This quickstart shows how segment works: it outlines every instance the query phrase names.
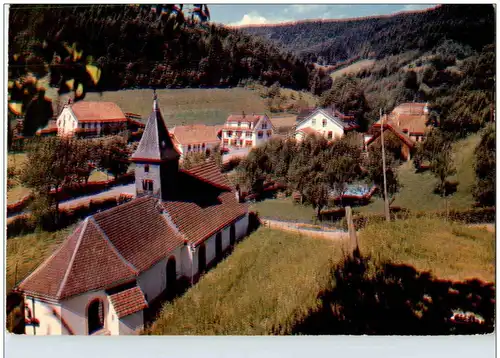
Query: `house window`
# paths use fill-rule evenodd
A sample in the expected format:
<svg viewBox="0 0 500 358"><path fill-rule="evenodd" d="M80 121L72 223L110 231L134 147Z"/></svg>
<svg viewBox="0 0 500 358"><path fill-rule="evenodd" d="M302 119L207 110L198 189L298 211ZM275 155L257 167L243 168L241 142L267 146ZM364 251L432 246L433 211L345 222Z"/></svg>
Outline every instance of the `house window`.
<svg viewBox="0 0 500 358"><path fill-rule="evenodd" d="M223 142L224 145L228 145L229 141L228 139L224 139Z"/></svg>
<svg viewBox="0 0 500 358"><path fill-rule="evenodd" d="M147 173L149 172L149 164L146 164L144 167L144 172Z"/></svg>
<svg viewBox="0 0 500 358"><path fill-rule="evenodd" d="M264 122L262 125L262 129L267 129L267 122Z"/></svg>
<svg viewBox="0 0 500 358"><path fill-rule="evenodd" d="M238 127L241 127L241 121L238 121L237 124Z"/></svg>
<svg viewBox="0 0 500 358"><path fill-rule="evenodd" d="M327 120L325 119L323 119L322 123L324 128L325 126L326 128L327 122Z"/></svg>
<svg viewBox="0 0 500 358"><path fill-rule="evenodd" d="M148 179L144 179L142 182L144 192L145 191L153 191L153 180Z"/></svg>
<svg viewBox="0 0 500 358"><path fill-rule="evenodd" d="M328 134L328 139L332 139L333 138L333 134L332 131L329 131Z"/></svg>
<svg viewBox="0 0 500 358"><path fill-rule="evenodd" d="M241 131L237 131L236 134L237 137L241 137L242 136L242 132Z"/></svg>
<svg viewBox="0 0 500 358"><path fill-rule="evenodd" d="M188 145L188 151L191 151L191 145Z"/></svg>
<svg viewBox="0 0 500 358"><path fill-rule="evenodd" d="M258 138L261 139L262 139L263 135L263 131L259 131L258 134Z"/></svg>
<svg viewBox="0 0 500 358"><path fill-rule="evenodd" d="M248 132L250 131L246 132L246 138L251 138L252 136L252 132Z"/></svg>
<svg viewBox="0 0 500 358"><path fill-rule="evenodd" d="M269 138L272 134L272 131L270 130L267 131L267 135Z"/></svg>
<svg viewBox="0 0 500 358"><path fill-rule="evenodd" d="M248 147L252 146L252 141L247 140L245 143L245 146Z"/></svg>
<svg viewBox="0 0 500 358"><path fill-rule="evenodd" d="M227 135L229 138L232 137L232 131L228 131L227 134Z"/></svg>
<svg viewBox="0 0 500 358"><path fill-rule="evenodd" d="M205 143L202 144L202 148L204 151L205 147Z"/></svg>

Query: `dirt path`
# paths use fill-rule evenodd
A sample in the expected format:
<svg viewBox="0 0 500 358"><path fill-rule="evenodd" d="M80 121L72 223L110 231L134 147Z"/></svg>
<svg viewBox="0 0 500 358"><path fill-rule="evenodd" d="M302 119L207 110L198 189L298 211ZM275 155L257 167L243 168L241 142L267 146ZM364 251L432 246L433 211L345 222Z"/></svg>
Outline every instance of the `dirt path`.
<svg viewBox="0 0 500 358"><path fill-rule="evenodd" d="M284 231L291 232L306 235L311 237L327 239L334 240L343 240L348 238L348 233L343 231L330 229L321 230L317 230L307 229L299 226L299 224L292 222L284 222L275 220L265 219L261 219L263 226Z"/></svg>
<svg viewBox="0 0 500 358"><path fill-rule="evenodd" d="M495 224L489 223L485 223L483 224L472 224L468 225L469 227L474 228L479 228L486 229L488 232L495 233Z"/></svg>

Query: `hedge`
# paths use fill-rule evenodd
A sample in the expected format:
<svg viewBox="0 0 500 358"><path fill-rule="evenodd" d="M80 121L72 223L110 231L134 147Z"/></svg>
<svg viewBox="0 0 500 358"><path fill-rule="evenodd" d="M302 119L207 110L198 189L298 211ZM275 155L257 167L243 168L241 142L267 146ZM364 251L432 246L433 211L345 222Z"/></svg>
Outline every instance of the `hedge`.
<svg viewBox="0 0 500 358"><path fill-rule="evenodd" d="M114 196L96 200L92 200L87 204L83 204L69 209L61 210L59 214L59 220L57 224L53 222L52 218L48 215L42 219L42 222L38 225L29 214L21 215L12 219L7 225L7 238L13 237L33 232L38 227L44 230L51 231L58 230L74 223L81 219L97 212L111 208L131 200L133 196L126 194L122 194L118 197Z"/></svg>

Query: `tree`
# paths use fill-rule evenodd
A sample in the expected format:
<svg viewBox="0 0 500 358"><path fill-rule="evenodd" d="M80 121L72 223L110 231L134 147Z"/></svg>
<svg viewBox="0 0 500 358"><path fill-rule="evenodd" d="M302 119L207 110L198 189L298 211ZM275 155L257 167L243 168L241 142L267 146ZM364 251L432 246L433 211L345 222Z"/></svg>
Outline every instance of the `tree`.
<svg viewBox="0 0 500 358"><path fill-rule="evenodd" d="M487 206L495 206L496 198L495 199L496 167L496 141L495 128L492 126L488 126L485 130L479 143L475 150L475 161L474 166L476 178L473 190L474 197L480 205Z"/></svg>
<svg viewBox="0 0 500 358"><path fill-rule="evenodd" d="M97 159L98 166L104 171L108 171L117 178L121 175L127 172L130 163L129 160L130 153L125 138L118 136L114 136L102 140L100 145L99 156Z"/></svg>
<svg viewBox="0 0 500 358"><path fill-rule="evenodd" d="M55 210L53 214L54 221L57 225L59 214L59 198L57 194L59 190L65 187L69 187L77 181L77 177L74 164L76 155L74 141L73 139L53 137L35 140L30 144L26 160L21 172L21 182L35 193L37 198L37 204L44 204L49 213L55 204ZM56 192L51 196L51 190Z"/></svg>
<svg viewBox="0 0 500 358"><path fill-rule="evenodd" d="M438 184L437 189L440 194L440 196L444 198L445 202L446 212L446 217L448 217L448 204L447 197L449 194L447 190L447 178L450 176L455 174L456 170L454 165L452 156L451 147L444 149L436 154L431 158L430 165L430 170L439 181Z"/></svg>
<svg viewBox="0 0 500 358"><path fill-rule="evenodd" d="M368 155L364 162L363 166L366 171L366 178L370 184L375 185L379 188L383 188L383 170L381 149L379 145L374 145L368 149ZM386 152L386 179L388 199L389 203L393 202L395 198L395 195L401 187L397 174L396 167L397 159L390 153ZM378 190L378 195L385 199L383 190Z"/></svg>

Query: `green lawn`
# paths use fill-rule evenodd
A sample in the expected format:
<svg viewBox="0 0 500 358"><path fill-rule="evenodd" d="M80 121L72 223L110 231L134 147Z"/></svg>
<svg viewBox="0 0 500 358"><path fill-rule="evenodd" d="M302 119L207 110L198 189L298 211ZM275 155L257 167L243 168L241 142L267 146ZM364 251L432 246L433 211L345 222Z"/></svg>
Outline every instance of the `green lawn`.
<svg viewBox="0 0 500 358"><path fill-rule="evenodd" d="M73 227L71 227L52 233L41 231L21 236L10 238L6 241L6 292L10 291L14 285L23 279L48 257L50 256L55 249L71 231Z"/></svg>
<svg viewBox="0 0 500 358"><path fill-rule="evenodd" d="M258 212L260 217L279 220L310 223L315 222L315 212L312 206L308 205L303 205L294 203L291 198L287 198L283 199L268 199L252 204L250 209Z"/></svg>
<svg viewBox="0 0 500 358"><path fill-rule="evenodd" d="M495 233L489 231L485 228L473 227L457 223L447 222L437 219L414 218L407 220L402 220L389 223L376 223L369 225L359 233L360 251L364 255L397 264L405 264L414 266L417 270L430 271L436 276L442 279L455 280L463 280L475 278L489 282L495 282Z"/></svg>
<svg viewBox="0 0 500 358"><path fill-rule="evenodd" d="M437 179L428 171L421 173L416 173L412 161L402 164L398 171L399 179L403 186L398 194L392 206L397 206L414 210L445 210L445 205L444 201L440 196L433 193L435 187L437 183ZM449 199L449 207L459 209L470 208L474 202L471 190L475 177L473 165L474 165L474 151L481 138L480 134L474 134L465 139L458 141L454 147L454 160L457 171L456 175L449 178L450 181L458 181L457 192L452 195ZM354 209L360 212L383 212L383 202L380 198L374 197L369 205Z"/></svg>
<svg viewBox="0 0 500 358"><path fill-rule="evenodd" d="M338 260L342 255L339 245L333 241L304 237L265 228L261 228L236 246L231 255L203 277L199 282L182 297L165 305L157 320L148 333L164 335L253 335L284 334L289 333L295 322L299 320L318 304L317 293L332 284L329 275L330 260Z"/></svg>

